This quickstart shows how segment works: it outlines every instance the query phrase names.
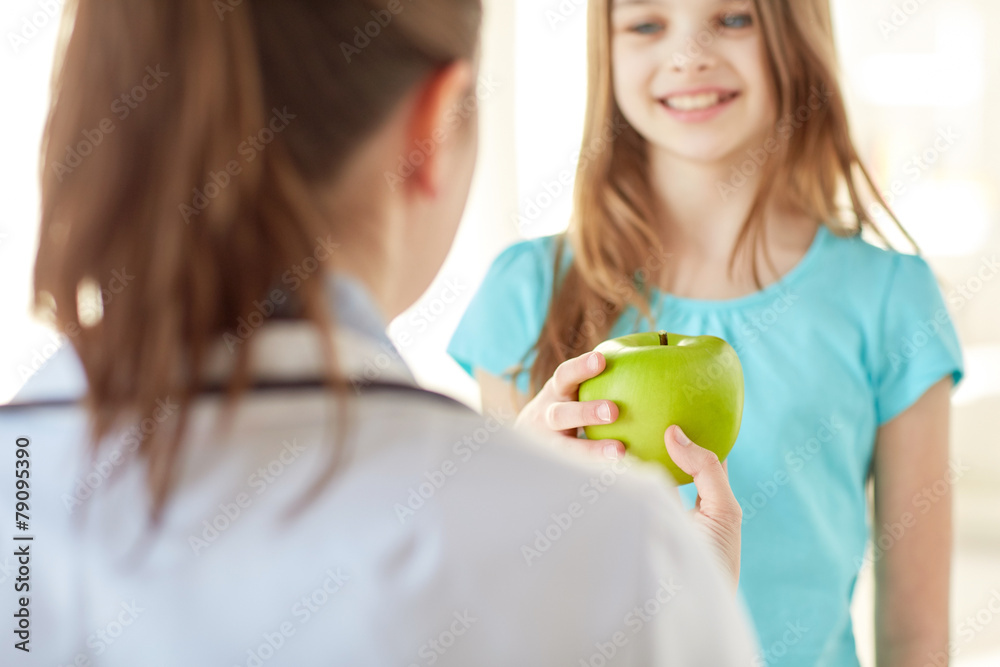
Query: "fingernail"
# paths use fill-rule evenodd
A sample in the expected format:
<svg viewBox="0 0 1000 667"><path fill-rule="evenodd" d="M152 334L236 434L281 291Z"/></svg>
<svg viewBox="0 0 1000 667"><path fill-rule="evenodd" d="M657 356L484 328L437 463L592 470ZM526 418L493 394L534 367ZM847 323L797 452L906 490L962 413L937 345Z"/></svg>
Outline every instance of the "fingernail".
<svg viewBox="0 0 1000 667"><path fill-rule="evenodd" d="M683 431L679 426L675 425L674 438L677 443L683 446L689 446L693 443Z"/></svg>
<svg viewBox="0 0 1000 667"><path fill-rule="evenodd" d="M611 413L609 405L606 403L602 403L597 410L597 415L600 420L607 423L611 421Z"/></svg>
<svg viewBox="0 0 1000 667"><path fill-rule="evenodd" d="M588 368L592 371L597 371L599 367L599 359L597 353L592 353L588 359Z"/></svg>
<svg viewBox="0 0 1000 667"><path fill-rule="evenodd" d="M603 453L605 457L614 460L618 460L621 456L617 446L612 444L606 444L603 449Z"/></svg>

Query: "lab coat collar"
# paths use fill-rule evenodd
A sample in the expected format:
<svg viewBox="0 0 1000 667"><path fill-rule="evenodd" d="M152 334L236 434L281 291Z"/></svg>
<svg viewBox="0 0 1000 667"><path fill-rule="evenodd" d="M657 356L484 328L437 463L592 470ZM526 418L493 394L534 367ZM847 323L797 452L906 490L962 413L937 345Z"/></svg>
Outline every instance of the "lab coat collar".
<svg viewBox="0 0 1000 667"><path fill-rule="evenodd" d="M325 290L334 320L333 342L338 370L357 388L377 382L416 384L414 377L399 352L386 333L386 325L366 287L357 279L342 273L328 273L323 277ZM256 381L281 381L314 380L322 377L325 368L319 331L310 323L294 320L267 321L251 334L253 341L251 352L251 377ZM249 337L237 343L230 339L217 343L206 366L206 375L209 381L220 381L231 372L239 345L249 341Z"/></svg>

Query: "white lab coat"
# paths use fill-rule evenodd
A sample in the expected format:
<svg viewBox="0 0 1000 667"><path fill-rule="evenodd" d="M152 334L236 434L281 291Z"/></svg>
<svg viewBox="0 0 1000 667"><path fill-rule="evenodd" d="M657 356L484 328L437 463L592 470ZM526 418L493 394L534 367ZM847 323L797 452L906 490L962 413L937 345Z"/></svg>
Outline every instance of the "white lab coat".
<svg viewBox="0 0 1000 667"><path fill-rule="evenodd" d="M76 408L0 412L0 437L7 453L17 435L30 437L32 471L31 654L15 651L9 632L0 653L2 664L142 666L327 666L598 667L606 665L713 667L756 664L756 650L745 615L659 468L634 463L614 465L512 433L513 415L474 412L416 392L367 392L351 406L359 428L341 472L300 515L288 519L284 514L317 477L332 448L330 402L315 391L256 392L242 403L228 432L213 431L218 398L203 398L196 407L177 482L160 528L137 551L149 508L142 469L112 455L133 448L142 428L152 428L172 410L169 396L138 430L107 438L95 463L83 458L86 421ZM265 379L312 376L320 362L316 335L304 324L274 322L254 332L256 375ZM356 379L413 383L404 363L372 335L343 327L335 337L340 361ZM72 352L63 349L20 401L69 389L80 381ZM12 476L4 473L1 540L12 545ZM0 605L7 620L16 609L8 560ZM221 354L216 368L225 369L228 354Z"/></svg>

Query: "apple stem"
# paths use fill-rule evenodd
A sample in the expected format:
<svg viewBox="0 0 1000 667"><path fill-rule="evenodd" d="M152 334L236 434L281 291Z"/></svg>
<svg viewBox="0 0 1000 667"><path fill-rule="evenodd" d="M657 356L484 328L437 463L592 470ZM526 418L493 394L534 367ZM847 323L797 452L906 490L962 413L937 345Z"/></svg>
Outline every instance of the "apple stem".
<svg viewBox="0 0 1000 667"><path fill-rule="evenodd" d="M666 332L660 331L659 334L660 345L666 346L669 344L668 341L668 335Z"/></svg>

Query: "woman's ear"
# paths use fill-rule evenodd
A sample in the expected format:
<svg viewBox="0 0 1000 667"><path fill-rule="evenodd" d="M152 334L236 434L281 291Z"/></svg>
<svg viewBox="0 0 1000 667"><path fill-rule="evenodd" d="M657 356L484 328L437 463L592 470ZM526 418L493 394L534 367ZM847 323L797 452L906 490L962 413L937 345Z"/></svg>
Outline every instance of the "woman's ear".
<svg viewBox="0 0 1000 667"><path fill-rule="evenodd" d="M406 144L408 151L405 158L414 169L408 181L424 195L431 197L436 196L444 179L450 176L448 172L450 165L458 164L456 153L461 151L469 137L467 125L476 122L475 72L471 61L459 60L439 69L425 81L415 99Z"/></svg>

